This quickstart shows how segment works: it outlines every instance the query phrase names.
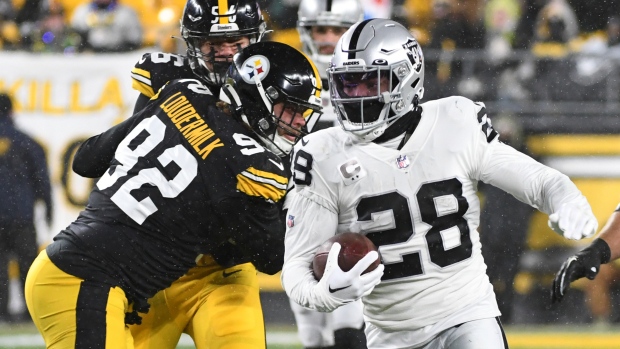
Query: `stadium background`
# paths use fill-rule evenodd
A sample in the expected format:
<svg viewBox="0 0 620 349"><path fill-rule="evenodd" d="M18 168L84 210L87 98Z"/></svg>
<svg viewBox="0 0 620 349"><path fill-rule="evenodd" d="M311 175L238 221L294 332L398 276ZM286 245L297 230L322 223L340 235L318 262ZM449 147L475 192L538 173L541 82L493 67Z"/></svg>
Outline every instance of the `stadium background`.
<svg viewBox="0 0 620 349"><path fill-rule="evenodd" d="M438 47L424 48L427 65L427 97L458 94L485 101L490 116L507 115L519 119L529 151L543 162L570 176L589 200L601 227L620 200L620 139L618 59L594 54L582 49L591 38L604 35L604 30L590 30L563 42L535 42L530 49L510 50L499 59L483 49L461 48L445 39ZM50 167L56 209L51 230L43 224L37 224L39 243L42 247L74 218L84 205L93 182L73 174L70 169L72 156L81 141L104 130L130 115L138 93L131 89L130 70L143 52L161 51L181 54L185 48L182 40L170 38L178 33L178 22L185 0L119 0L136 9L145 30L144 47L138 51L114 54L70 54L13 50L0 51L0 90L7 90L14 96L18 127L33 136L44 146ZM536 212L529 223L527 251L514 284L517 294L515 304L520 310L520 319L507 327L511 348L620 348L620 333L615 324L617 309L613 309L612 324L596 324L589 316L582 291L588 281L580 281L574 294L563 307L549 307L547 290L553 274L565 255L588 242L570 243L557 236L547 227L545 215ZM295 348L297 342L294 332L294 321L277 277L261 276L262 297L269 334L269 348ZM385 17L387 13L409 24L422 43L429 34L412 14L429 11L429 6L450 0L402 1L368 0L366 8L368 17ZM301 48L295 28L295 0L262 2L270 29L276 29L267 39L285 42ZM40 348L42 343L34 328L28 324L17 326L0 326L0 348ZM536 69L546 63L547 70L529 80L515 78L512 83L531 92L526 99L517 94L501 94L506 72L522 73L532 61ZM463 13L489 17L489 7L503 5L507 15L513 15L511 7L516 1L452 1ZM83 0L58 0L63 7L67 18ZM11 297L13 310L24 306L15 297ZM16 9L27 5L27 0L13 0ZM184 339L179 347L189 347L188 338ZM20 271L12 267L13 278ZM613 6L603 0L600 6ZM545 23L534 23L537 30ZM614 304L620 299L613 293ZM20 291L13 286L13 294Z"/></svg>

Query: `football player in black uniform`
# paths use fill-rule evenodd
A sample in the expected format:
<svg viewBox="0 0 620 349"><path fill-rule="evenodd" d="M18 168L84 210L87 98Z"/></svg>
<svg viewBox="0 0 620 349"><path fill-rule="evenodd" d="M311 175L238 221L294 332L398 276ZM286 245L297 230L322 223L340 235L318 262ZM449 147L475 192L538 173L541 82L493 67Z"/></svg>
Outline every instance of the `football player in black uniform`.
<svg viewBox="0 0 620 349"><path fill-rule="evenodd" d="M140 93L134 108L134 113L140 111L152 96L167 82L175 79L199 77L204 80L215 96L218 95L219 88L223 83L223 77L232 60L233 55L241 49L261 40L266 30L266 24L263 18L259 4L256 0L191 0L186 3L181 21L181 34L187 46L187 56L160 52L144 54L131 71L132 87Z"/></svg>
<svg viewBox="0 0 620 349"><path fill-rule="evenodd" d="M26 285L26 299L29 311L47 346L54 345L63 348L133 348L133 338L126 324L141 322L138 313L149 311L147 300L193 268L199 254L213 254L222 266L210 279L215 288L242 273L225 267L249 261L260 271L272 274L280 270L282 261L284 225L280 217L280 202L286 191L287 179L280 158L268 149L279 149L276 139L283 137L292 142L304 133L293 129L295 123L303 124L320 112L320 80L313 64L300 52L284 44L267 42L249 46L238 55L226 75L228 84L224 87L230 104L218 100L199 79L174 80L158 92L142 111L91 140L91 146L80 150L74 161L74 170L92 177L101 176L90 196L88 206L37 258L29 270ZM246 304L231 301L217 314L208 314L211 327L205 347L252 348L265 347L265 343L248 342L253 338L235 338L234 332L247 329L217 317L228 310L245 309ZM243 295L224 295L240 290L223 288L222 292L206 302L228 301L227 296L243 300ZM242 311L237 316L255 316ZM110 149L115 149L110 162Z"/></svg>
<svg viewBox="0 0 620 349"><path fill-rule="evenodd" d="M265 343L265 335L256 268L250 263L232 266L227 270L219 263L215 262L211 255L206 254L198 258L195 266L169 287L159 292L149 300L152 309L144 316L140 325L130 325L136 349L148 349L175 348L182 333L188 333L193 339L198 349L222 347L236 341L245 341L247 347L259 347ZM133 113L140 111L157 91L167 82L174 79L199 77L217 97L226 70L230 65L233 55L241 49L261 40L266 28L258 2L254 0L228 1L202 0L187 1L181 21L181 33L188 49L186 56L160 52L144 54L132 70L132 87L140 92ZM83 144L88 147L89 141Z"/></svg>

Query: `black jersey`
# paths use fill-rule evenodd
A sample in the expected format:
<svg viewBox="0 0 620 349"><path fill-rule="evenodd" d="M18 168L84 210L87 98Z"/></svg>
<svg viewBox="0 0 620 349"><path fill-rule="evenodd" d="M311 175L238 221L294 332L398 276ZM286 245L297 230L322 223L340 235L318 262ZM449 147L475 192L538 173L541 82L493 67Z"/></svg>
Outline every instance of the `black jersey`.
<svg viewBox="0 0 620 349"><path fill-rule="evenodd" d="M99 151L105 154L110 147L116 149L113 159L90 195L88 206L68 228L56 236L47 250L51 260L62 270L80 278L102 280L109 284L121 286L130 300L144 300L165 288L194 265L198 253L209 253L225 242L235 245L262 271L273 273L280 271L285 227L279 215L279 202L285 195L287 180L280 158L266 149L253 138L253 133L220 108L208 89L197 79L174 80L159 92L140 113L96 137L86 149L93 154L81 152L74 161L91 162L82 168L96 168L101 160Z"/></svg>
<svg viewBox="0 0 620 349"><path fill-rule="evenodd" d="M149 98L153 97L161 87L171 80L187 78L197 78L190 66L188 59L184 56L174 54L159 52L154 53L148 53L144 54L131 71L132 83L133 88Z"/></svg>

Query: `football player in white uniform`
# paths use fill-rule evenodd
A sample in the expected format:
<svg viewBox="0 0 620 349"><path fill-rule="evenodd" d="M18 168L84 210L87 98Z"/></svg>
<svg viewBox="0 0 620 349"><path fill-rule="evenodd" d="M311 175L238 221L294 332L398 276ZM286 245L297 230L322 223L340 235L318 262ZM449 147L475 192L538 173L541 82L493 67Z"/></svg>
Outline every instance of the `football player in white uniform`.
<svg viewBox="0 0 620 349"><path fill-rule="evenodd" d="M363 19L364 13L360 0L302 0L299 7L297 27L302 44L303 51L313 60L323 81L322 105L324 113L321 117L322 122L328 121L336 125L337 119L330 100L327 79L327 70L337 42L347 29L357 22ZM342 349L366 349L366 341L363 330L364 323L361 300L343 306L330 313L320 312L302 307L291 300L290 305L295 317L299 338L305 349L327 348L331 347Z"/></svg>
<svg viewBox="0 0 620 349"><path fill-rule="evenodd" d="M294 146L293 167L296 192L289 204L282 283L289 297L302 306L328 312L362 297L366 324L365 331L369 348L413 348L490 349L507 348L505 337L498 318L500 314L482 255L478 231L480 203L476 194L478 180L496 186L548 214L550 227L568 239L579 239L593 235L598 224L586 199L568 177L499 142L483 105L462 97L451 97L419 104L424 92L424 59L418 43L406 28L392 20L372 19L354 24L338 42L328 73L331 96L342 128L328 128L306 136ZM373 271L361 274L380 255L372 250L348 272L343 272L336 262L341 246L335 243L330 252L324 275L320 281L314 279L310 266L315 250L327 239L341 232L354 232L366 235L379 247L382 264Z"/></svg>

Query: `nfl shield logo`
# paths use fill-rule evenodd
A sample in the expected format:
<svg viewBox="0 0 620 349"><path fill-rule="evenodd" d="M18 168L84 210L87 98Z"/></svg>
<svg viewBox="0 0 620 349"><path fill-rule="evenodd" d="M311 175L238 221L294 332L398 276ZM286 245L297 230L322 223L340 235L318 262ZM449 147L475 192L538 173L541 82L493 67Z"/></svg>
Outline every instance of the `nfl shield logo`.
<svg viewBox="0 0 620 349"><path fill-rule="evenodd" d="M410 164L409 160L406 155L401 155L396 158L397 166L401 169L408 167Z"/></svg>
<svg viewBox="0 0 620 349"><path fill-rule="evenodd" d="M292 228L294 225L294 218L296 218L292 215L288 215L287 221L286 223L289 228Z"/></svg>

